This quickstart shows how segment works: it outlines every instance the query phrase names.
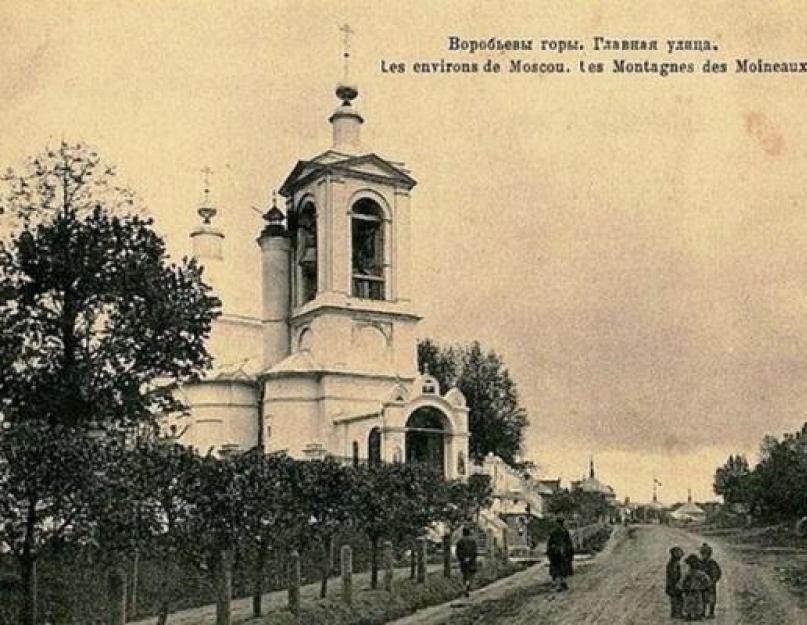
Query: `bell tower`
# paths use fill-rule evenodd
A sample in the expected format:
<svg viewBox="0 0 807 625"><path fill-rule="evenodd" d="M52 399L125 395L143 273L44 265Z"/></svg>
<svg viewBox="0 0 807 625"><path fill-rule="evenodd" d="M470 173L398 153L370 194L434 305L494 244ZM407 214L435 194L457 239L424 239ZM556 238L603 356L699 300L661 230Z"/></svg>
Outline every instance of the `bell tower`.
<svg viewBox="0 0 807 625"><path fill-rule="evenodd" d="M388 374L412 379L417 374L414 326L419 319L410 304L410 192L416 183L401 163L388 160L362 149L360 131L364 120L354 103L359 93L355 86L340 83L335 90L340 103L329 119L332 126L333 142L330 149L310 160L298 162L278 192L285 198L290 244L290 300L290 353L306 349L324 368Z"/></svg>
<svg viewBox="0 0 807 625"><path fill-rule="evenodd" d="M337 106L329 117L333 141L328 149L311 159L298 161L277 192L285 199L285 208L266 215L269 226L259 239L263 256L265 364L258 378L263 385L263 414L269 451L286 450L295 457L316 458L328 453L351 462L422 461L426 455L448 477L464 477L468 452L468 407L458 389L447 390L443 396L433 377L418 375L415 327L420 319L411 302L410 195L416 183L402 163L384 158L368 149L360 137L365 120L358 108L359 89L346 78L350 28L344 26L346 77L336 86Z"/></svg>

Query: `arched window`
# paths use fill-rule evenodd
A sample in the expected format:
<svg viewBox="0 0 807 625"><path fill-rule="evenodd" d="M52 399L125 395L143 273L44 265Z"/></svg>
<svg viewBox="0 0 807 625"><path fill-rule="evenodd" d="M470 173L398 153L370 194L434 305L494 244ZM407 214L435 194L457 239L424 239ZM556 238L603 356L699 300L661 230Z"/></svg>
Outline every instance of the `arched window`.
<svg viewBox="0 0 807 625"><path fill-rule="evenodd" d="M315 298L317 291L317 236L316 209L312 203L306 203L300 211L297 223L296 240L296 258L299 269L298 278L299 290L298 305L301 305Z"/></svg>
<svg viewBox="0 0 807 625"><path fill-rule="evenodd" d="M366 299L385 300L384 266L384 227L383 212L376 202L367 198L358 201L353 205L351 213L352 271L352 290L353 296Z"/></svg>
<svg viewBox="0 0 807 625"><path fill-rule="evenodd" d="M373 427L370 432L368 439L368 461L371 466L377 466L381 464L381 430L377 427Z"/></svg>
<svg viewBox="0 0 807 625"><path fill-rule="evenodd" d="M352 459L353 465L356 469L359 465L359 444L357 441L353 441L352 446Z"/></svg>

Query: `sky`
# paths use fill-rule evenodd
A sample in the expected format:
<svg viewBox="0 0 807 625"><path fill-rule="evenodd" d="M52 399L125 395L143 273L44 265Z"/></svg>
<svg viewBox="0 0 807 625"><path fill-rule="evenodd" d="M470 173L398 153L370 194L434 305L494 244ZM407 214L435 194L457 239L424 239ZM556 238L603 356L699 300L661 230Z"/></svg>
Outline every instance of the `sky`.
<svg viewBox="0 0 807 625"><path fill-rule="evenodd" d="M663 502L683 501L690 487L696 500L710 500L713 472L731 452L754 454L763 435L796 430L807 418L807 223L805 219L805 84L799 76L725 76L431 75L381 73L381 61L485 60L447 51L447 38L579 38L587 44L594 36L711 39L721 46L717 57L807 58L807 15L796 6L771 8L755 19L756 2L643 2L640 9L611 3L554 1L544 2L286 2L20 2L0 0L0 168L12 165L62 139L87 141L118 169L120 180L140 194L176 256L187 254L202 190L202 167L213 168L212 188L228 261L239 273L226 297L239 312L257 313L259 264L255 239L261 220L251 207L262 208L296 162L330 147L328 117L337 103L332 91L341 74L341 23L354 28L352 79L359 85L364 145L385 157L405 161L419 183L413 194L413 237L417 304L424 317L419 334L447 343L477 339L505 357L531 421L524 452L550 477L580 478L593 454L599 476L634 501L648 501L656 477ZM589 52L587 56L539 55L528 60L610 60ZM670 57L662 51L654 59L703 61L708 55Z"/></svg>

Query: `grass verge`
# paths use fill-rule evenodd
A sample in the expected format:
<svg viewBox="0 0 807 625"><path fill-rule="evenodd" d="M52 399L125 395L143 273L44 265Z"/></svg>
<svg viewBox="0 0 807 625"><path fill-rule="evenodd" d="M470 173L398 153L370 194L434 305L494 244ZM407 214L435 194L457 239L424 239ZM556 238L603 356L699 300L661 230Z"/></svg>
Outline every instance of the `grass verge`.
<svg viewBox="0 0 807 625"><path fill-rule="evenodd" d="M441 573L433 573L428 576L426 585L418 584L413 580L408 579L395 582L391 593L385 591L357 590L350 606L336 599L324 599L313 602L303 603L299 615L294 615L286 610L248 621L250 625L380 625L411 614L420 609L448 602L462 596L463 588L458 574L448 578L443 577ZM494 563L480 570L476 577L474 587L479 588L524 569L525 565Z"/></svg>

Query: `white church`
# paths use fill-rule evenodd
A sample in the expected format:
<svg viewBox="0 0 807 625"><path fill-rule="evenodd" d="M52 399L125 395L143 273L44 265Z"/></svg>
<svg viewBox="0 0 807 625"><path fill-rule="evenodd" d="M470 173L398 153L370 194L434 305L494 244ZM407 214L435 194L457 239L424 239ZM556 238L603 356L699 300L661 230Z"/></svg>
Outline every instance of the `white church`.
<svg viewBox="0 0 807 625"><path fill-rule="evenodd" d="M274 205L264 216L266 226L256 235L260 253L260 318L234 314L224 301L224 314L216 320L208 346L216 364L202 381L184 386L179 392L190 407L190 415L181 422L182 440L204 452L212 448L222 453L262 445L269 452L284 450L293 457L314 459L330 455L351 463L426 462L440 469L447 478L463 478L468 472L468 408L458 389L440 389L435 379L417 368L416 327L421 318L409 297L415 273L410 252L411 193L416 183L401 163L387 160L363 148L359 137L364 120L353 103L359 93L356 88L342 83L335 92L341 102L331 116L333 147L309 159L297 162L278 190L285 201L285 212ZM213 222L217 211L207 203L198 210L202 222L191 234L194 255L205 268L205 281L221 294L221 285L242 271L228 266L223 250L225 235Z"/></svg>

